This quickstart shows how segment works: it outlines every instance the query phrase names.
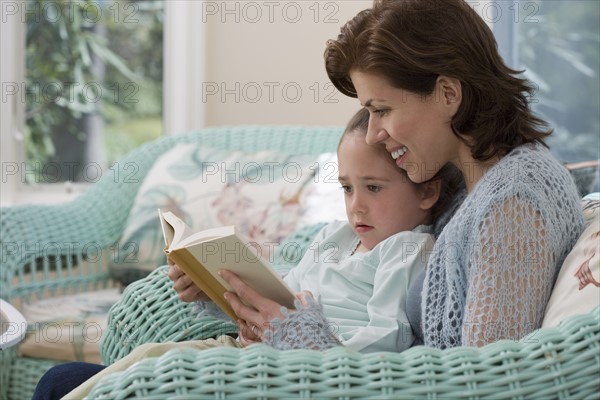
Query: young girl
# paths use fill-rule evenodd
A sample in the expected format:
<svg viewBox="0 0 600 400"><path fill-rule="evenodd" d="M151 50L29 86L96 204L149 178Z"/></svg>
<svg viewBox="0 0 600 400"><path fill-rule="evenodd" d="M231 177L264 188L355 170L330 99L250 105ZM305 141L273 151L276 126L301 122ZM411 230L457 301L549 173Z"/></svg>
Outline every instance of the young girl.
<svg viewBox="0 0 600 400"><path fill-rule="evenodd" d="M442 180L437 176L427 182L416 184L407 179L406 172L395 166L392 158L383 146L371 146L364 142L370 113L362 108L350 121L340 141L338 148L339 180L343 190L348 221L338 221L328 224L316 237L301 261L284 279L295 292L308 291L320 301L330 329L341 343L355 350L363 352L384 351L403 351L412 345L415 339L405 313L406 297L409 287L424 268L434 243L432 232L433 217L445 209L454 189L458 187L458 181L450 179L449 173ZM309 324L296 324L295 329L315 330ZM237 321L243 326L241 337L244 343L244 332L252 331L241 321ZM440 197L442 186L444 194Z"/></svg>

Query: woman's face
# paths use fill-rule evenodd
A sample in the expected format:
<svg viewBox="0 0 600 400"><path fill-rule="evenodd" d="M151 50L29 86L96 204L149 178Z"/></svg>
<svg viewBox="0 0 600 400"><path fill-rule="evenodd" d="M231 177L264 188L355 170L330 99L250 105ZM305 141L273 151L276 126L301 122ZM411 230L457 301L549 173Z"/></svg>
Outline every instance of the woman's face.
<svg viewBox="0 0 600 400"><path fill-rule="evenodd" d="M453 162L458 165L459 152L465 145L452 133L451 120L460 103L460 96L456 97L444 90L438 79L434 92L428 96L423 96L401 89L395 88L384 78L379 75L364 72L352 71L350 75L361 104L370 111L367 139L368 144L384 143L388 152L392 154L398 166L406 171L411 180L418 183L430 179L446 162Z"/></svg>

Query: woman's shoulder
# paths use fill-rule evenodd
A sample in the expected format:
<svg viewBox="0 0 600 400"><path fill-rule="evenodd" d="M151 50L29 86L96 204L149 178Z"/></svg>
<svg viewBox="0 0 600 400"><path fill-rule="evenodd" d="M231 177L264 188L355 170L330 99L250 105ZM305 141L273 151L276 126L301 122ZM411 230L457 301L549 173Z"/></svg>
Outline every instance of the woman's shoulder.
<svg viewBox="0 0 600 400"><path fill-rule="evenodd" d="M517 147L505 156L482 177L482 181L478 186L477 194L484 197L491 196L500 198L506 196L523 195L527 194L551 198L561 196L565 194L577 194L577 189L568 171L551 153L547 148L539 144L528 144Z"/></svg>
<svg viewBox="0 0 600 400"><path fill-rule="evenodd" d="M506 155L484 175L462 205L457 216L462 216L461 225L468 225L468 220L477 225L482 219L486 219L493 210L509 208L513 210L529 208L533 205L535 209L550 218L550 214L556 215L552 210L560 209L563 217L570 218L572 214L577 214L580 205L578 193L574 182L566 168L554 157L545 146L537 144L528 144L516 148Z"/></svg>
<svg viewBox="0 0 600 400"><path fill-rule="evenodd" d="M567 170L551 153L546 147L538 144L531 144L518 147L501 159L484 177L484 181L476 194L485 214L494 209L510 209L512 214L520 210L531 210L532 207L548 221L569 221L577 225L581 211L579 195L573 179Z"/></svg>

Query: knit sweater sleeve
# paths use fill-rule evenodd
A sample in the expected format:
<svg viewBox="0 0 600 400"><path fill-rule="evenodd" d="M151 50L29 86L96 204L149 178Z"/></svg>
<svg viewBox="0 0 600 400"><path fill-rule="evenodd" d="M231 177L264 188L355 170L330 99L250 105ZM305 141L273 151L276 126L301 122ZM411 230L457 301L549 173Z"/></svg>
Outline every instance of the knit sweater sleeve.
<svg viewBox="0 0 600 400"><path fill-rule="evenodd" d="M551 287L548 283L553 281L554 268L550 267L554 263L548 224L538 206L527 196L514 195L492 206L480 226L478 243L474 243L470 273L462 331L462 345L479 346L505 338L519 338L530 332L543 312Z"/></svg>
<svg viewBox="0 0 600 400"><path fill-rule="evenodd" d="M542 145L527 145L516 149L506 156L481 178L439 237L429 262L423 290L423 327L425 344L433 347L480 346L502 339L518 340L541 326L546 305L551 293L555 279L564 259L583 230L583 220L580 203L572 177Z"/></svg>
<svg viewBox="0 0 600 400"><path fill-rule="evenodd" d="M265 333L266 339L263 341L270 346L280 350L303 349L317 350L322 351L336 346L340 346L341 344L326 319L321 306L318 301L307 295L306 298L306 304L302 304L297 299L295 303L295 310L291 312L283 306L281 310L284 320L276 319L270 322L271 330Z"/></svg>
<svg viewBox="0 0 600 400"><path fill-rule="evenodd" d="M514 159L503 173L488 177L490 192L498 193L489 204L478 226L479 238L476 242L480 245L472 254L473 258L468 274L468 286L462 337L462 344L478 346L502 339L519 339L541 326L546 305L552 291L555 279L566 256L583 230L582 210L576 188L570 175L551 155L547 149L537 147L525 147L513 155Z"/></svg>

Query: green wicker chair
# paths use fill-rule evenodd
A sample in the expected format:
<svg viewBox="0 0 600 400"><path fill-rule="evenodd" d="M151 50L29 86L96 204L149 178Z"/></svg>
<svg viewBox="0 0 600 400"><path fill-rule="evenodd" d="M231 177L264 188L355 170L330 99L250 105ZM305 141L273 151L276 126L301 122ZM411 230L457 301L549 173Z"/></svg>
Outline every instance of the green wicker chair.
<svg viewBox="0 0 600 400"><path fill-rule="evenodd" d="M46 206L28 205L0 208L0 244L1 254L0 283L0 297L14 304L24 304L43 297L69 293L78 293L102 289L113 285L107 266L107 258L123 231L137 192L145 176L160 155L178 143L202 143L215 148L250 151L268 149L278 151L312 154L319 154L326 151L335 151L341 131L340 127L320 127L247 126L212 128L188 134L165 137L134 150L117 164L120 169L106 174L84 194L68 204ZM17 346L0 352L0 399L29 399L41 375L57 361L20 357ZM180 332L185 324L177 325L179 315L172 315L171 326L157 331L166 337L175 332ZM104 251L103 257L87 258L82 250L83 246L91 243ZM210 336L215 334L203 326L202 332L190 330L189 335ZM177 336L180 341L188 337L185 332ZM135 174L131 176L131 165L136 167ZM216 323L214 330L219 331L223 328ZM143 310L141 315L155 310ZM135 330L135 324L128 329Z"/></svg>
<svg viewBox="0 0 600 400"><path fill-rule="evenodd" d="M339 347L321 353L308 350L278 351L264 345L252 346L246 349L216 348L203 351L191 350L172 350L160 357L143 360L124 371L107 376L96 384L89 397L111 399L137 398L150 399L180 398L185 399L214 398L272 399L311 398L361 399L366 398L412 399L419 398L521 399L532 398L600 398L600 307L588 314L569 318L557 328L539 329L518 342L505 340L479 348L459 348L440 350L419 346L402 353L383 352L372 354L363 354ZM206 337L202 320L190 314L190 306L179 301L163 301L177 297L163 267L127 288L125 297L112 308L110 318L123 326L133 325L146 334L142 342L164 342ZM140 337L131 338L127 329L113 329L103 338L102 355L105 363L112 363L141 343ZM226 325L222 325L220 333L229 333ZM144 314L143 322L138 317L147 310L157 311ZM214 333L215 321L207 329ZM310 232L295 239L311 236Z"/></svg>

